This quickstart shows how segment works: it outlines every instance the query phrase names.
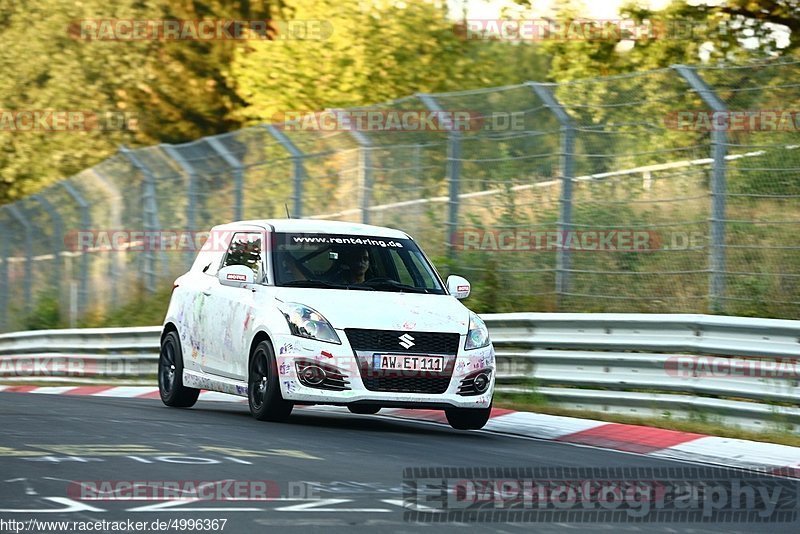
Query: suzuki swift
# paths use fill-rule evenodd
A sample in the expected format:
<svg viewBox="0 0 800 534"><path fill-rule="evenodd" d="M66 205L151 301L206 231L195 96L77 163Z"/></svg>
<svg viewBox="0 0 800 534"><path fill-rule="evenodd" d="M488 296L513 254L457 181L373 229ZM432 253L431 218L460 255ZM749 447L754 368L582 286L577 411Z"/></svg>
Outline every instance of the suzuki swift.
<svg viewBox="0 0 800 534"><path fill-rule="evenodd" d="M490 415L495 379L495 355L484 321L459 302L470 294L470 285L463 277L449 276L446 285L412 237L400 230L343 222L288 219L237 222L214 227L188 272L176 279L161 338L158 379L161 399L168 406L191 407L203 389L248 397L251 414L259 420L282 421L289 417L294 405L323 404L345 406L355 414L374 414L384 407L441 409L452 427L465 430L483 428Z"/></svg>

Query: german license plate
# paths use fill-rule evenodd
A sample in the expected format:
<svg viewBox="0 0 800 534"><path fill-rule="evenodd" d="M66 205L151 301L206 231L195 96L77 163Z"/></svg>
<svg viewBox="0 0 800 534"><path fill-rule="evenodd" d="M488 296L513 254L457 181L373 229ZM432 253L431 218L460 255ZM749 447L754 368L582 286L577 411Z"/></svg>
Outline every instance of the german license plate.
<svg viewBox="0 0 800 534"><path fill-rule="evenodd" d="M373 369L380 370L401 370L442 372L444 367L444 358L440 356L423 356L417 355L413 356L407 355L383 354L373 354Z"/></svg>

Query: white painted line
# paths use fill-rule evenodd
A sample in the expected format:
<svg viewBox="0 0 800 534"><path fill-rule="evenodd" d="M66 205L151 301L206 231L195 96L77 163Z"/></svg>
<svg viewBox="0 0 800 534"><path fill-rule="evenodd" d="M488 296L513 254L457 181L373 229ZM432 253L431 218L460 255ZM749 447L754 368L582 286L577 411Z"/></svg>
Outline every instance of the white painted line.
<svg viewBox="0 0 800 534"><path fill-rule="evenodd" d="M492 431L522 435L544 439L556 439L569 434L586 430L607 424L607 422L525 412L515 412L490 419L484 429Z"/></svg>
<svg viewBox="0 0 800 534"><path fill-rule="evenodd" d="M120 398L131 397L135 397L146 394L154 390L152 387L142 386L135 386L125 387L122 386L118 387L114 387L110 389L93 394L90 396L111 397L116 397Z"/></svg>
<svg viewBox="0 0 800 534"><path fill-rule="evenodd" d="M31 391L30 393L43 394L63 394L69 391L76 389L76 386L50 386L46 387L40 387L36 389Z"/></svg>
<svg viewBox="0 0 800 534"><path fill-rule="evenodd" d="M774 467L788 467L800 463L800 448L777 444L712 436L707 436L662 450L653 452L649 456L668 458L676 458L715 463L739 467L755 468Z"/></svg>

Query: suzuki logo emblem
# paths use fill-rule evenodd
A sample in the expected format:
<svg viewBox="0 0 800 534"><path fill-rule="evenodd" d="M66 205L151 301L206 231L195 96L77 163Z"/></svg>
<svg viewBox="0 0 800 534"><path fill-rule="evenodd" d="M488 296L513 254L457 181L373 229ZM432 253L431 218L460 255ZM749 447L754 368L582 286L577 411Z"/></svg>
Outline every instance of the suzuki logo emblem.
<svg viewBox="0 0 800 534"><path fill-rule="evenodd" d="M409 349L411 347L415 345L414 340L414 338L410 335L406 333L400 336L399 337L399 344L405 348L405 349Z"/></svg>

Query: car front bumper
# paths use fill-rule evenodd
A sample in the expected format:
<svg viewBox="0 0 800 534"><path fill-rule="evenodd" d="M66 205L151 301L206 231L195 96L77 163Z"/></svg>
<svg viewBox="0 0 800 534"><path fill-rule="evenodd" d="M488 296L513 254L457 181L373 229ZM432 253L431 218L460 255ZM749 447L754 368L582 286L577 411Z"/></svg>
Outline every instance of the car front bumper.
<svg viewBox="0 0 800 534"><path fill-rule="evenodd" d="M331 404L335 405L372 404L386 407L443 409L448 407L469 408L485 408L491 405L495 382L495 366L494 349L491 344L480 349L463 350L464 336L460 336L459 349L452 367L452 375L443 393L425 393L369 390L365 385L358 360L342 332L337 331L342 341L341 345L332 344L293 336L277 336L274 342L280 387L283 398L301 404ZM334 368L345 377L347 389L337 391L308 386L299 379L296 364L299 360L304 364L314 361L324 368ZM489 386L482 394L458 394L464 380L481 371L486 371L490 376ZM425 379L425 373L416 372L421 381Z"/></svg>

